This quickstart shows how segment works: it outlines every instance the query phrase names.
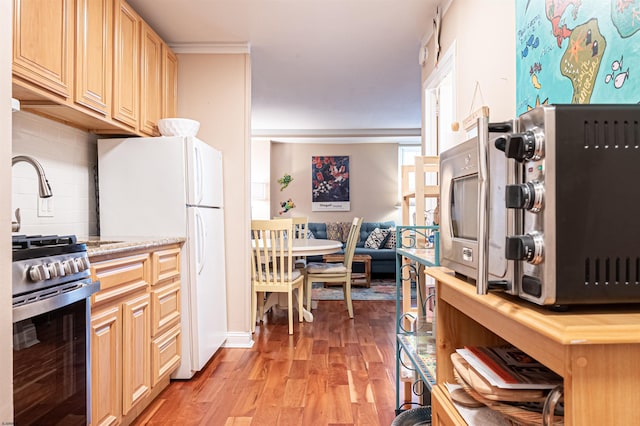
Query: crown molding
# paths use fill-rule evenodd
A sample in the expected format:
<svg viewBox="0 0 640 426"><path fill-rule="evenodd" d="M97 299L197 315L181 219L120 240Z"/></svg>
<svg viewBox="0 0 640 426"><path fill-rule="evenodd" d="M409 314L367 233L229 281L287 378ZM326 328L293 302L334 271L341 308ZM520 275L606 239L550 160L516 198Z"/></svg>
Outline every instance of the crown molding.
<svg viewBox="0 0 640 426"><path fill-rule="evenodd" d="M169 46L175 53L188 54L250 54L250 43L246 42L247 43L170 43Z"/></svg>
<svg viewBox="0 0 640 426"><path fill-rule="evenodd" d="M385 143L395 143L403 145L417 145L421 144L421 128L403 128L399 129L284 129L252 129L252 139L270 140L271 142L288 143L329 144Z"/></svg>
<svg viewBox="0 0 640 426"><path fill-rule="evenodd" d="M394 128L390 129L376 128L371 128L367 129L252 129L252 137L282 138L345 138L356 137L360 138L375 137L408 137L421 136L421 128Z"/></svg>

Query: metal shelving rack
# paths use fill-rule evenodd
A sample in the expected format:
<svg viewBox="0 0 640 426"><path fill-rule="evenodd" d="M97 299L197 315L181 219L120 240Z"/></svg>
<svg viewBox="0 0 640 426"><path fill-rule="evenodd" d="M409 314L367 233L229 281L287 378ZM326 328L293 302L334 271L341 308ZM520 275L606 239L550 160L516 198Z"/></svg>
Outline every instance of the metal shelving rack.
<svg viewBox="0 0 640 426"><path fill-rule="evenodd" d="M430 318L426 309L435 302L435 287L427 286L424 268L439 266L439 226L396 226L396 343L396 413L400 413L413 398L413 394L420 396L420 403L425 405L430 402L424 398L429 395L432 387L436 384L435 367L435 350L428 354L424 347L421 334L416 329L417 320ZM414 373L411 378L401 378L401 370L403 366ZM400 400L401 382L404 382L404 400L402 404ZM415 296L411 291L415 287Z"/></svg>

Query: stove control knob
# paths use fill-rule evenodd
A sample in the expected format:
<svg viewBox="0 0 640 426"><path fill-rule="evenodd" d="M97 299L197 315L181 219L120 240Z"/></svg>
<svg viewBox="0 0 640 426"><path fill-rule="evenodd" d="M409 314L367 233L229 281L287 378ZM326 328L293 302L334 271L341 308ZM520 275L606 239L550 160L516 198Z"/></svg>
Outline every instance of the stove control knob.
<svg viewBox="0 0 640 426"><path fill-rule="evenodd" d="M505 194L506 208L519 209L526 209L533 212L537 212L541 211L543 204L544 187L540 181L534 181L523 184L506 185L505 190Z"/></svg>
<svg viewBox="0 0 640 426"><path fill-rule="evenodd" d="M48 265L48 269L50 274L52 278L59 277L61 277L65 275L65 271L62 262L58 261L54 261Z"/></svg>
<svg viewBox="0 0 640 426"><path fill-rule="evenodd" d="M542 234L534 231L525 235L509 236L506 238L505 257L510 260L524 260L534 265L542 262L544 253L544 243Z"/></svg>
<svg viewBox="0 0 640 426"><path fill-rule="evenodd" d="M69 275L74 274L78 272L78 268L76 263L74 259L68 259L63 262L63 266L66 274Z"/></svg>
<svg viewBox="0 0 640 426"><path fill-rule="evenodd" d="M90 268L90 263L88 257L84 256L82 257L76 258L75 261L77 268L79 272L87 270Z"/></svg>
<svg viewBox="0 0 640 426"><path fill-rule="evenodd" d="M31 266L28 272L30 277L32 281L36 282L45 280L51 278L48 268L43 264Z"/></svg>

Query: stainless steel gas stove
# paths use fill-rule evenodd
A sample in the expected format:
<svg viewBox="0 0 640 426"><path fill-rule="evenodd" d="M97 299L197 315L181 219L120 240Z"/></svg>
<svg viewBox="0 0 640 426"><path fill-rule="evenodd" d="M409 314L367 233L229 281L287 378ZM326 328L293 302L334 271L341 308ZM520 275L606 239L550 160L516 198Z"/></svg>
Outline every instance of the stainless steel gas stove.
<svg viewBox="0 0 640 426"><path fill-rule="evenodd" d="M99 290L99 282L92 282L86 245L77 243L76 236L36 236L14 235L12 239L13 343L14 420L16 424L90 424L90 376L89 371L90 341L88 328L90 311L89 296Z"/></svg>

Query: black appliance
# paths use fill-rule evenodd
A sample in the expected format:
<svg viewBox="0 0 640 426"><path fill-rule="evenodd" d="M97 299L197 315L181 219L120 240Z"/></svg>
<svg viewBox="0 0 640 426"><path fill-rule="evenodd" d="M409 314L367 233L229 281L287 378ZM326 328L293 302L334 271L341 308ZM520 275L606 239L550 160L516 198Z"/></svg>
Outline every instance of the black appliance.
<svg viewBox="0 0 640 426"><path fill-rule="evenodd" d="M42 425L46 424L85 425L90 423L90 346L89 329L90 316L89 296L99 290L99 282L92 282L90 275L90 265L85 244L78 244L75 236L36 236L14 235L12 239L13 337L13 375L14 423L20 425Z"/></svg>

